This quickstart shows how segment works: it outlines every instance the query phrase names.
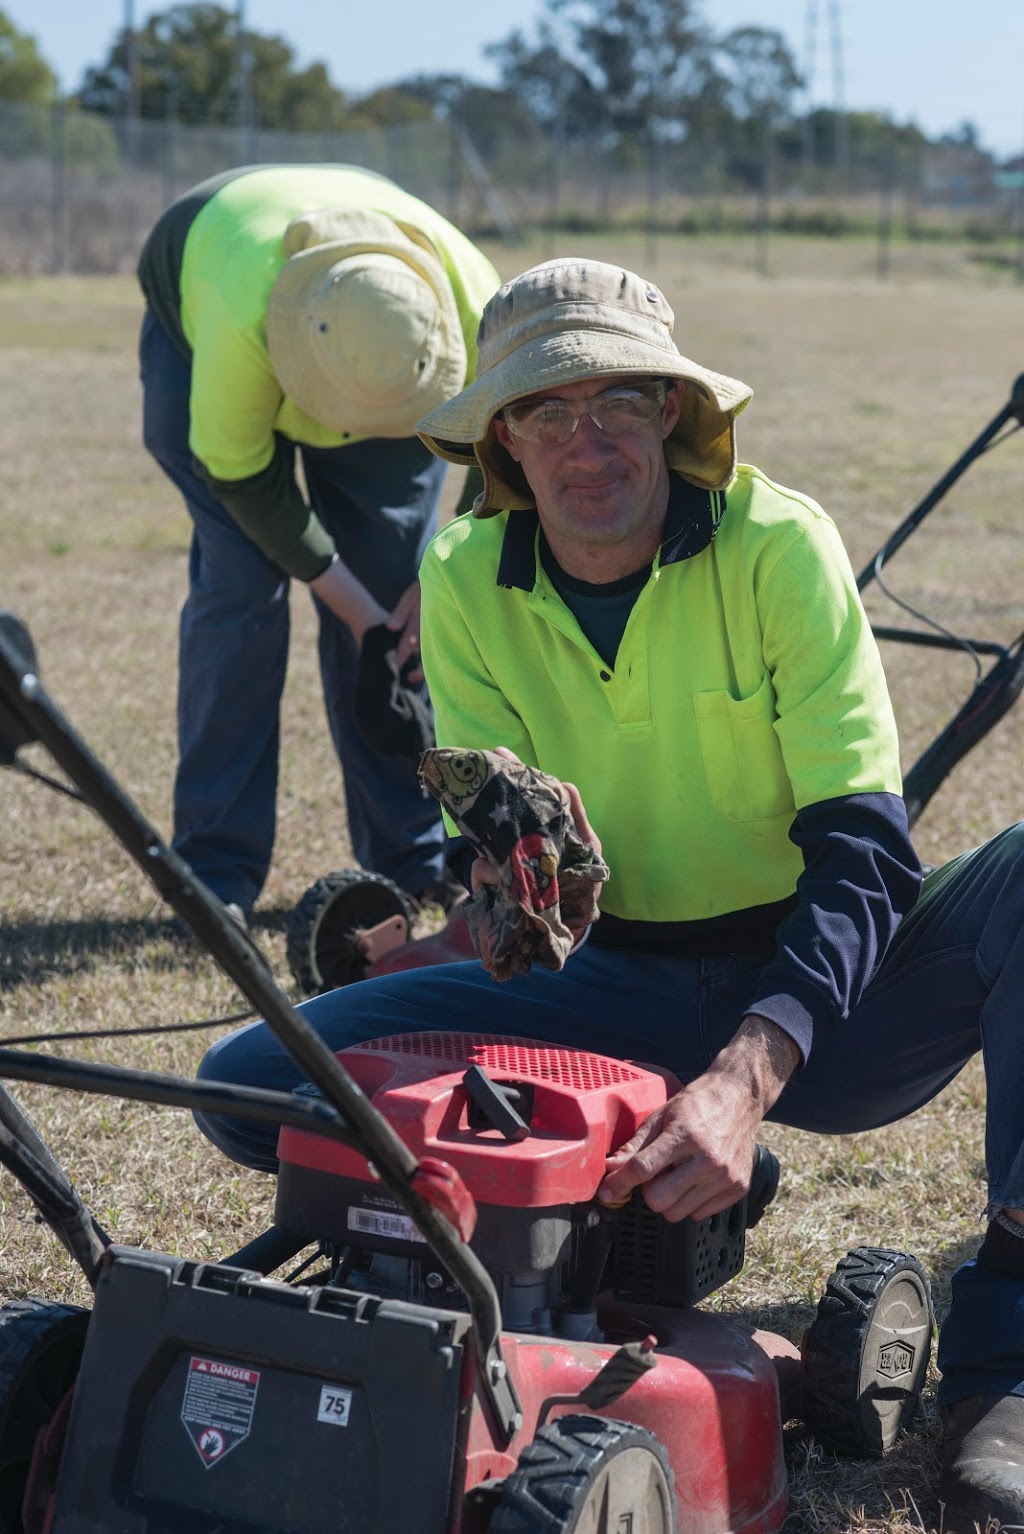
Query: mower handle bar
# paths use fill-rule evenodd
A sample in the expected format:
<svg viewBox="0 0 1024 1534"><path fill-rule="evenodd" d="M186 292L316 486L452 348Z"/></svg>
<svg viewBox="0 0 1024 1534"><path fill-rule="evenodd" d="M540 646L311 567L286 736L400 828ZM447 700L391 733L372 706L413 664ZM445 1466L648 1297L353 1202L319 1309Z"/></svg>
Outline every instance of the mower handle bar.
<svg viewBox="0 0 1024 1534"><path fill-rule="evenodd" d="M244 994L297 1065L346 1125L360 1153L372 1162L385 1188L406 1208L467 1299L473 1320L482 1387L507 1442L514 1434L520 1406L501 1354L499 1301L491 1279L477 1257L412 1182L419 1163L388 1122L376 1110L319 1035L281 992L256 944L172 848L168 847L50 698L36 673L34 649L27 629L11 615L0 615L0 763L13 763L21 745L40 742L172 908L184 918L219 965Z"/></svg>
<svg viewBox="0 0 1024 1534"><path fill-rule="evenodd" d="M862 591L878 576L883 566L902 545L974 461L982 454L1002 428L1012 419L1024 425L1024 372L1015 379L1012 386L1010 398L999 412L893 532L882 547L875 553L857 577L857 589Z"/></svg>

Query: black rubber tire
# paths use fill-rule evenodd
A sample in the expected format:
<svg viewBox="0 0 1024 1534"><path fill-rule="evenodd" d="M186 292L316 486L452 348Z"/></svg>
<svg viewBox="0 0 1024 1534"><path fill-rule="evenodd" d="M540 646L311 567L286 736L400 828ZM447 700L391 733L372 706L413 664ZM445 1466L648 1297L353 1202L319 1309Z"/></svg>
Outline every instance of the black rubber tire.
<svg viewBox="0 0 1024 1534"><path fill-rule="evenodd" d="M489 1525L489 1534L570 1534L585 1526L589 1534L617 1534L627 1526L633 1534L672 1534L676 1526L673 1476L665 1449L653 1433L631 1423L574 1414L560 1418L542 1428L521 1454L517 1467L502 1484ZM596 1499L603 1501L607 1494L610 1504L596 1522Z"/></svg>
<svg viewBox="0 0 1024 1534"><path fill-rule="evenodd" d="M856 1457L882 1457L915 1417L926 1376L934 1327L929 1281L921 1264L910 1255L885 1248L860 1247L850 1252L837 1266L803 1342L803 1420L819 1443L839 1454Z"/></svg>
<svg viewBox="0 0 1024 1534"><path fill-rule="evenodd" d="M21 1507L37 1434L49 1423L78 1374L90 1313L82 1308L28 1299L8 1303L0 1308L0 1534L23 1534Z"/></svg>
<svg viewBox="0 0 1024 1534"><path fill-rule="evenodd" d="M361 932L393 916L404 916L411 928L418 911L414 899L390 878L360 869L349 869L329 873L316 881L302 897L289 918L286 933L286 957L294 979L305 995L315 995L364 978L368 963L356 943Z"/></svg>

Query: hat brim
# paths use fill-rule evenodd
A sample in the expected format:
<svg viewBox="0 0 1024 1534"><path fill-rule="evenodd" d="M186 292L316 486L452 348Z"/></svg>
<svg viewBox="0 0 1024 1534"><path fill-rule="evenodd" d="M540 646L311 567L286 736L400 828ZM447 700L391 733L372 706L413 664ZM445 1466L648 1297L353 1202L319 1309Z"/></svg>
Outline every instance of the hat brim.
<svg viewBox="0 0 1024 1534"><path fill-rule="evenodd" d="M356 437L408 438L414 435L418 418L455 395L465 382L468 358L454 294L442 263L404 233L394 221L380 219L394 230L393 238L377 229L371 234L314 245L293 253L279 270L266 307L266 334L271 363L284 391L307 415L325 426ZM351 392L342 389L322 369L314 351L300 342L311 296L338 264L361 255L396 256L431 288L438 305L440 341L435 364L428 375L415 380L404 398L381 406L367 399L354 379Z"/></svg>
<svg viewBox="0 0 1024 1534"><path fill-rule="evenodd" d="M499 411L514 401L552 388L603 377L654 377L685 380L691 387L683 393L679 419L664 444L669 467L709 491L724 489L734 475L736 463L735 418L752 399L752 390L741 381L711 371L672 349L645 344L634 337L593 329L560 331L519 348L454 397L437 407L417 423L417 434L437 456L462 465L480 465L485 487L474 506L474 516L491 516L504 509L531 509L536 503L520 468L498 442L492 423Z"/></svg>

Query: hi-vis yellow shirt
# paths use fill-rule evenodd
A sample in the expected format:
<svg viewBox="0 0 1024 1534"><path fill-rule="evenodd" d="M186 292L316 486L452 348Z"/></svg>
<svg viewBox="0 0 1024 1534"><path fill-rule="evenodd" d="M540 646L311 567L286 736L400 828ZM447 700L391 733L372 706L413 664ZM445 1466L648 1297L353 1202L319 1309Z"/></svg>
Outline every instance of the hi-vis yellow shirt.
<svg viewBox="0 0 1024 1534"><path fill-rule="evenodd" d="M467 349L467 382L475 373L477 329L482 308L501 281L492 265L459 230L426 204L384 178L351 166L262 166L228 181L196 214L185 241L180 280L181 327L193 351L190 448L217 479L236 480L259 473L271 460L275 432L303 445L331 447L358 440L316 422L283 393L270 364L265 335L265 314L269 294L284 260L281 237L292 218L316 208L368 208L420 228L433 241L452 286Z"/></svg>
<svg viewBox="0 0 1024 1534"><path fill-rule="evenodd" d="M329 165L243 167L213 177L186 192L159 217L140 254L138 276L151 313L191 365L189 447L205 480L250 538L287 574L309 581L324 571L334 551L334 540L295 483L293 444L315 448L344 448L361 439L319 424L284 393L271 365L264 327L268 298L285 259L282 240L291 219L315 209L367 208L421 230L435 246L452 288L467 349L467 382L473 377L476 360L476 335L483 306L501 282L491 262L457 229L431 207L381 176L355 166Z"/></svg>
<svg viewBox="0 0 1024 1534"><path fill-rule="evenodd" d="M531 579L505 587L496 582L508 520L535 515L515 510L490 519L458 518L435 535L422 564L422 649L441 745L489 748L504 744L526 761L578 786L612 874L602 893L602 910L630 921L690 922L782 901L792 895L804 861L789 836L798 808L852 795L902 792L896 727L879 656L838 531L819 506L742 464L727 492L727 510L712 541L692 557L663 563L660 554L637 598L611 667L596 652L555 590L534 549Z"/></svg>

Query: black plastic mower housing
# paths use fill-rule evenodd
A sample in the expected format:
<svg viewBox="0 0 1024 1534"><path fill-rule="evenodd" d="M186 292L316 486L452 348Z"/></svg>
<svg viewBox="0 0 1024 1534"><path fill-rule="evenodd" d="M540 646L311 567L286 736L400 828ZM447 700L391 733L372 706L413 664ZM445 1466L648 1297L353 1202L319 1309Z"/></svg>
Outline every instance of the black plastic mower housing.
<svg viewBox="0 0 1024 1534"><path fill-rule="evenodd" d="M114 1246L103 1259L67 1436L75 1451L64 1455L57 1484L52 1534L180 1534L197 1530L207 1534L371 1534L384 1529L410 1534L438 1534L448 1523L460 1381L469 1317L330 1288L295 1288L240 1269Z"/></svg>

